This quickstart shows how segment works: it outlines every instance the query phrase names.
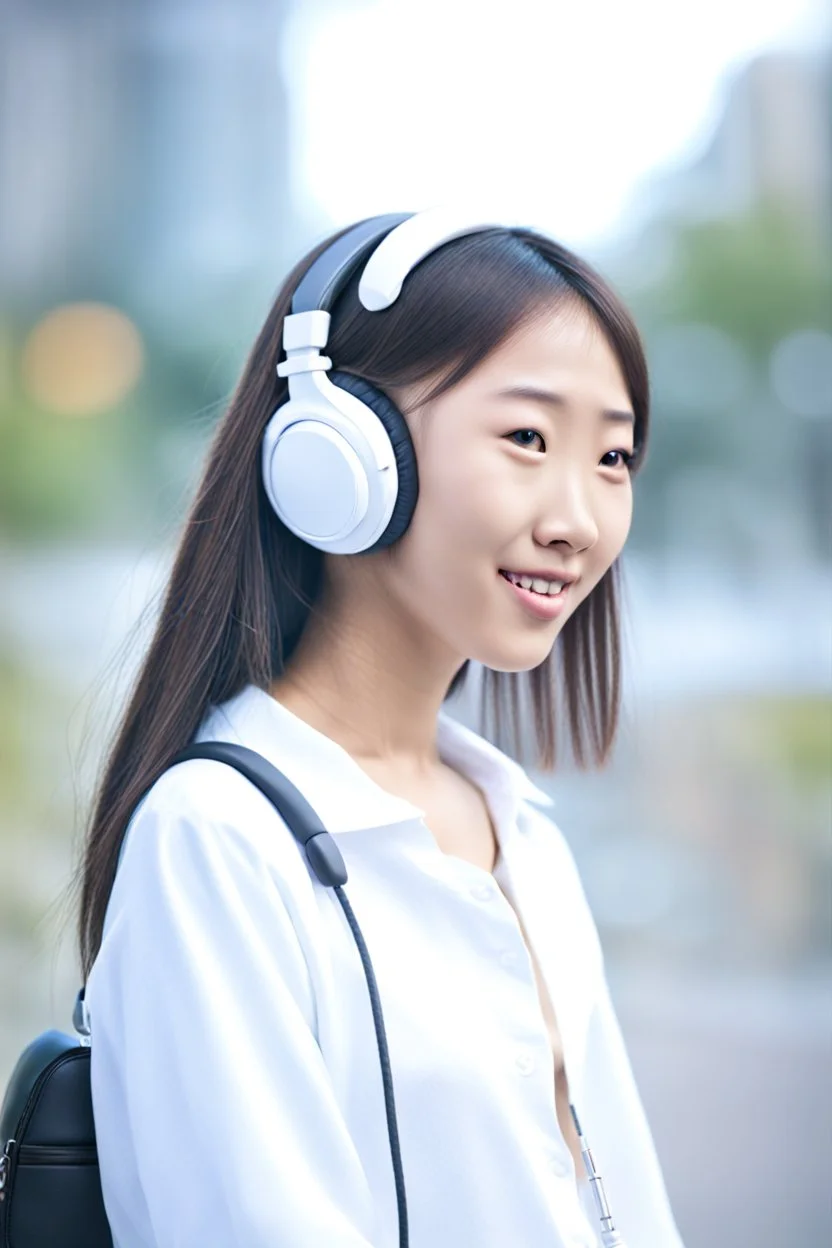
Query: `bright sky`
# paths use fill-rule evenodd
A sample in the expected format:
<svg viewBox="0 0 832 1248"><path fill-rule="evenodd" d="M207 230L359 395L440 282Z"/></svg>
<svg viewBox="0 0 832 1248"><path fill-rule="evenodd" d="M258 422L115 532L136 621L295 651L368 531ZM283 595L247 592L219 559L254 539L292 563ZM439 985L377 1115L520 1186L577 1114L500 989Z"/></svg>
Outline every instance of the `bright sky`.
<svg viewBox="0 0 832 1248"><path fill-rule="evenodd" d="M774 46L812 46L830 34L822 0L584 0L358 0L355 6L333 0L303 7L295 22L288 58L297 108L295 177L334 225L375 213L418 209L448 199L476 197L486 208L546 229L574 245L590 243L614 231L635 184L651 169L696 154L718 115L721 82L727 70Z"/></svg>

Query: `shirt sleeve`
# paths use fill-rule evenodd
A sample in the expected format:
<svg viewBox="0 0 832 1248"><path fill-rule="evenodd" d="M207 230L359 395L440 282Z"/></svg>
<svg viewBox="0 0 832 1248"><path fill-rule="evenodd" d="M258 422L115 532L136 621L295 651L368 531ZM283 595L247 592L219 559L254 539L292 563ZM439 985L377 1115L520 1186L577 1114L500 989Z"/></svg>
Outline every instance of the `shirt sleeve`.
<svg viewBox="0 0 832 1248"><path fill-rule="evenodd" d="M315 1015L308 965L278 880L242 823L156 800L135 815L109 905L104 939L86 991L91 1017L93 1098L105 1203L131 1191L158 1248L243 1245L252 1248L372 1248L373 1204L366 1176L342 1116L314 1033ZM136 1168L128 1183L111 1181L128 1155ZM290 834L275 813L269 831Z"/></svg>
<svg viewBox="0 0 832 1248"><path fill-rule="evenodd" d="M672 1214L652 1136L634 1077L619 1023L610 995L606 974L602 973L587 1035L587 1083L579 1110L587 1140L604 1185L612 1217L628 1248L684 1248ZM598 1216L592 1195L587 1187L582 1195L591 1224L598 1225Z"/></svg>

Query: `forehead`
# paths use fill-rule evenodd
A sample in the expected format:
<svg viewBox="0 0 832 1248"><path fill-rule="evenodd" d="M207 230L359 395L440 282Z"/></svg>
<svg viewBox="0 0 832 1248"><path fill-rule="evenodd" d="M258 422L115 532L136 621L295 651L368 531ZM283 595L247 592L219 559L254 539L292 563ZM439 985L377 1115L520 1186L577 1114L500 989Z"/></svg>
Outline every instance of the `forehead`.
<svg viewBox="0 0 832 1248"><path fill-rule="evenodd" d="M616 355L599 323L579 301L573 300L553 308L546 307L535 314L486 357L470 376L478 387L505 384L507 380L520 380L563 392L571 388L597 390L599 399L606 405L628 406L628 391L623 371Z"/></svg>

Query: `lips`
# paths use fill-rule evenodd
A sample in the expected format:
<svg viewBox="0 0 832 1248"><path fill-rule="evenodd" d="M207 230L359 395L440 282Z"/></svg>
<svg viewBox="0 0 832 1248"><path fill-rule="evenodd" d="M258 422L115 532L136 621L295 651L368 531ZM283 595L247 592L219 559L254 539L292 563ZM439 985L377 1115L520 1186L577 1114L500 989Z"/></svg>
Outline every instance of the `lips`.
<svg viewBox="0 0 832 1248"><path fill-rule="evenodd" d="M570 586L564 584L558 593L538 592L530 588L524 588L513 580L505 573L501 571L501 577L515 601L527 614L538 620L547 621L555 619L564 610Z"/></svg>

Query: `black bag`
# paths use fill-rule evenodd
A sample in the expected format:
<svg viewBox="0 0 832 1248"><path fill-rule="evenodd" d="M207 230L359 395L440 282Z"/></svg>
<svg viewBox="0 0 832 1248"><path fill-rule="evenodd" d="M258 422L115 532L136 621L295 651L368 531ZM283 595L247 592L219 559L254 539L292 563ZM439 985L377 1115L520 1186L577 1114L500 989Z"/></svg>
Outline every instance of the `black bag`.
<svg viewBox="0 0 832 1248"><path fill-rule="evenodd" d="M24 1050L9 1080L0 1115L0 1248L114 1248L101 1188L91 1097L89 1045L53 1029L40 1035ZM342 859L327 835L315 839L323 828L311 807L286 777L254 751L230 743L212 742L188 747L175 756L170 765L192 758L211 758L231 765L259 788L281 814L295 837L302 843L312 863L339 883L347 879ZM83 1031L83 988L78 995L74 1017L76 1030Z"/></svg>
<svg viewBox="0 0 832 1248"><path fill-rule="evenodd" d="M101 1190L90 1089L90 1049L69 1036L53 1029L36 1038L22 1054L12 1074L0 1113L0 1141L5 1145L0 1162L0 1246L6 1248L113 1248Z"/></svg>

